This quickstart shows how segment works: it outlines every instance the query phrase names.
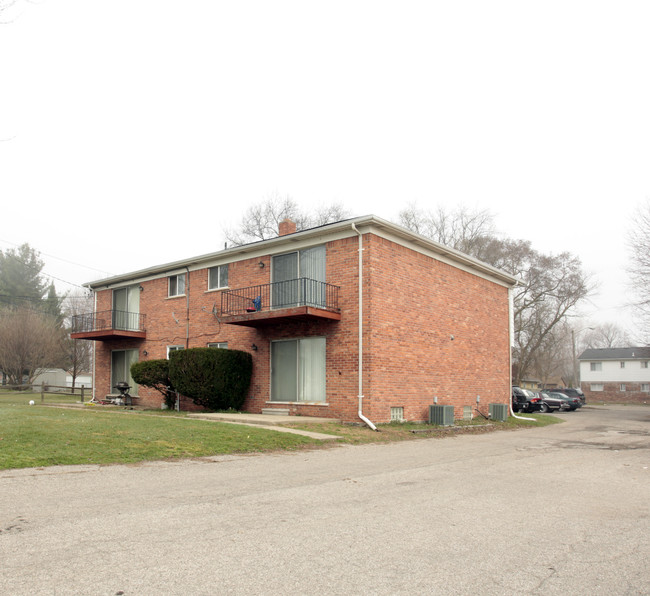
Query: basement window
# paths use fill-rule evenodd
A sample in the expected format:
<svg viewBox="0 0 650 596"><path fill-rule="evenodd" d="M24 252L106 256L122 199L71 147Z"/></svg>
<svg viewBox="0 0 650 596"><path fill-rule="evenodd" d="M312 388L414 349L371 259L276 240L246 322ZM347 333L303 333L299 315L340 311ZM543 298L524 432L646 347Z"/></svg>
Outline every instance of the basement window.
<svg viewBox="0 0 650 596"><path fill-rule="evenodd" d="M403 407L392 407L390 408L391 418L391 422L395 421L399 422L403 422L404 420L404 411Z"/></svg>

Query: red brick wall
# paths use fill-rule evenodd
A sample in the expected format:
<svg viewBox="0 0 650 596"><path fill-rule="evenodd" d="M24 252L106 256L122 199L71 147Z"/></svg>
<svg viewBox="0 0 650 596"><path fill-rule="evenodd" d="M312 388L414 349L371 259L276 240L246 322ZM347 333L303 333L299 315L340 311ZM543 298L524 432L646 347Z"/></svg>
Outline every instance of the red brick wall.
<svg viewBox="0 0 650 596"><path fill-rule="evenodd" d="M364 414L376 423L390 420L390 406L402 406L407 420L428 420L428 408L436 395L440 404L454 404L456 417L462 417L462 405L476 406L476 395L481 395L481 409L486 413L490 402L507 403L509 392L508 289L368 233L364 237ZM291 413L339 418L346 421L358 421L358 236L327 243L327 281L340 287L341 321L286 322L258 329L224 324L212 312L220 308L220 292L207 292L207 269L190 272L188 297L167 298L167 277L141 282L140 312L146 313L146 339L97 342L95 384L98 398L110 392L110 350L138 348L141 360L165 358L168 345L206 346L207 342L228 342L229 348L250 351L255 369L245 411L256 412L269 407L291 408ZM326 339L327 405L270 404L270 345L272 340L323 335ZM229 264L229 288L245 287L270 282L270 257L265 257L265 268L259 268L259 257ZM140 387L141 404L159 408L162 399L157 393ZM111 309L111 290L98 292L98 310ZM253 343L259 348L251 352Z"/></svg>
<svg viewBox="0 0 650 596"><path fill-rule="evenodd" d="M641 383L624 382L626 391L620 391L620 382L615 383L603 383L603 391L591 391L590 387L591 383L581 383L581 389L585 395L586 403L600 403L598 402L611 403L644 404L650 404L650 393L641 391Z"/></svg>
<svg viewBox="0 0 650 596"><path fill-rule="evenodd" d="M456 418L462 418L464 406L476 407L476 397L480 396L479 408L487 415L489 403L507 403L509 396L509 333L508 292L506 288L378 237L372 235L365 243L371 275L366 300L370 323L368 336L369 350L368 363L372 378L366 390L367 411L371 420L385 421L389 419L391 406L404 407L404 417L409 420L428 420L428 408L437 396L439 405L454 405Z"/></svg>

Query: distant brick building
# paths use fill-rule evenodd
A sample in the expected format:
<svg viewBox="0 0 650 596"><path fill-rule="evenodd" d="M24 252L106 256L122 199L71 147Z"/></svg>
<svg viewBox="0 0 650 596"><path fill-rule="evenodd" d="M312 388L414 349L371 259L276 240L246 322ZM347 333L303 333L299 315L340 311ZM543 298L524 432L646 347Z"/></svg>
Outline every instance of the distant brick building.
<svg viewBox="0 0 650 596"><path fill-rule="evenodd" d="M96 340L93 388L98 398L111 393L117 381L130 380L129 365L137 360L166 358L171 350L210 346L249 351L253 358L253 380L243 409L252 413L276 408L297 415L334 417L348 422L366 418L376 423L398 419L427 421L429 404L453 405L456 419L479 406L486 412L489 403L508 403L510 395L510 336L509 291L517 281L506 273L371 215L297 232L292 221L282 222L278 237L87 284L95 293L95 312L76 318L73 337ZM136 388L141 405L160 407L160 395L143 387Z"/></svg>
<svg viewBox="0 0 650 596"><path fill-rule="evenodd" d="M627 348L588 349L579 356L581 388L587 401L599 401L625 403L643 403L650 402L650 347L631 347Z"/></svg>

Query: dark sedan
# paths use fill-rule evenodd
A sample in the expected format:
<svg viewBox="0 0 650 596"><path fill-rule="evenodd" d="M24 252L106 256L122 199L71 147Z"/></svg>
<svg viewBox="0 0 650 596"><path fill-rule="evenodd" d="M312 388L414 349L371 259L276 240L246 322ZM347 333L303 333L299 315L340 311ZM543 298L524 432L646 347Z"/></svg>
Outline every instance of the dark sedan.
<svg viewBox="0 0 650 596"><path fill-rule="evenodd" d="M565 409L570 411L574 411L582 406L581 400L577 397L570 397L563 393L555 392L546 392L550 399L555 400L562 400L566 405L560 409Z"/></svg>

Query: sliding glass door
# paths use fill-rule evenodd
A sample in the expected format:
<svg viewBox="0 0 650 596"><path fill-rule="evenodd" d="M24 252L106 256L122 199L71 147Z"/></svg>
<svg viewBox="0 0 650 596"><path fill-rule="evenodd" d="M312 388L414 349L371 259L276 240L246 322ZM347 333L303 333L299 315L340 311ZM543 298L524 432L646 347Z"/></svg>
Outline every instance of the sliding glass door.
<svg viewBox="0 0 650 596"><path fill-rule="evenodd" d="M126 382L131 386L130 395L138 395L138 385L134 382L130 372L131 365L139 360L139 351L135 349L133 350L114 350L111 355L111 392L117 392L114 388L119 382Z"/></svg>
<svg viewBox="0 0 650 596"><path fill-rule="evenodd" d="M326 303L325 283L326 273L326 253L325 246L319 246L272 257L272 304L274 308L286 308L303 305L324 307Z"/></svg>
<svg viewBox="0 0 650 596"><path fill-rule="evenodd" d="M113 290L113 328L121 330L139 331L139 302L140 294L139 285L135 285Z"/></svg>
<svg viewBox="0 0 650 596"><path fill-rule="evenodd" d="M271 400L285 402L324 402L326 398L326 342L324 337L315 337L296 340L286 340L271 342Z"/></svg>

